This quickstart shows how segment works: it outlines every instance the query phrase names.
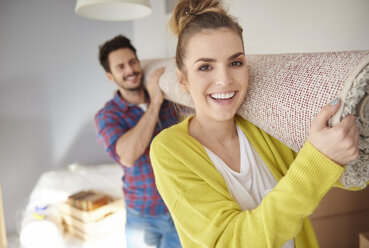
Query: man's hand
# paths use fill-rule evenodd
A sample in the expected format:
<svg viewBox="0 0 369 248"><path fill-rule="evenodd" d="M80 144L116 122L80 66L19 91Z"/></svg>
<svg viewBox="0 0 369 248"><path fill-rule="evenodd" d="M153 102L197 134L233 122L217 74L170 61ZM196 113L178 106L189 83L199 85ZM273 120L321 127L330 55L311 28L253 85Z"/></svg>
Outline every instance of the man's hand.
<svg viewBox="0 0 369 248"><path fill-rule="evenodd" d="M150 100L152 104L157 104L161 105L161 104L163 101L163 93L160 88L159 85L159 79L160 77L163 73L165 69L166 68L162 67L157 69L149 76L148 82L146 87L148 92L150 96Z"/></svg>
<svg viewBox="0 0 369 248"><path fill-rule="evenodd" d="M159 77L164 73L164 68L159 68L152 73L149 77L148 82L146 88L150 96L150 103L147 109L141 118L136 125L120 137L117 142L116 147L116 153L119 155L121 164L129 167L133 166L136 160L143 154L150 143L154 132L157 121L159 117L160 108L163 101L163 94L159 86Z"/></svg>
<svg viewBox="0 0 369 248"><path fill-rule="evenodd" d="M327 122L332 115L339 109L340 103L338 99L336 99L324 107L313 121L308 139L309 142L322 153L332 160L339 164L344 165L358 157L359 153L358 144L359 136L359 132L354 115L348 115L341 120L338 124L333 127L328 127Z"/></svg>

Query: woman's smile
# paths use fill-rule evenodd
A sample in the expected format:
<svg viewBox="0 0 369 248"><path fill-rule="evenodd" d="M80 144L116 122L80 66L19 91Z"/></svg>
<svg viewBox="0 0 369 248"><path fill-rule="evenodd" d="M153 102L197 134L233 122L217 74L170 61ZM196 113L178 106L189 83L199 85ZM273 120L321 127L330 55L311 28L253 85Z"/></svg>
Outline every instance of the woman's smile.
<svg viewBox="0 0 369 248"><path fill-rule="evenodd" d="M232 103L234 98L237 93L237 91L232 91L230 92L225 92L213 93L209 94L209 96L211 99L212 100L218 104L223 104L221 105L228 104Z"/></svg>

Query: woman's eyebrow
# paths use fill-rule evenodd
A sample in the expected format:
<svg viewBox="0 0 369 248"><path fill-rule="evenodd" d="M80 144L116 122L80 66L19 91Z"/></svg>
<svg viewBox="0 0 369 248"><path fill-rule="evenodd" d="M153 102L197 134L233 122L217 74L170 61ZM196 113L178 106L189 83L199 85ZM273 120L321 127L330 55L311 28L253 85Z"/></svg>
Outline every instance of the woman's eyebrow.
<svg viewBox="0 0 369 248"><path fill-rule="evenodd" d="M210 58L200 58L196 60L193 64L195 64L199 62L214 62L217 60ZM240 55L244 55L244 52L239 52L229 57L228 60L231 60L240 56Z"/></svg>
<svg viewBox="0 0 369 248"><path fill-rule="evenodd" d="M240 55L244 55L244 52L239 52L229 57L228 60L231 60L240 56Z"/></svg>
<svg viewBox="0 0 369 248"><path fill-rule="evenodd" d="M217 60L210 58L201 58L197 59L194 63L195 65L196 63L201 61L202 62L214 62Z"/></svg>

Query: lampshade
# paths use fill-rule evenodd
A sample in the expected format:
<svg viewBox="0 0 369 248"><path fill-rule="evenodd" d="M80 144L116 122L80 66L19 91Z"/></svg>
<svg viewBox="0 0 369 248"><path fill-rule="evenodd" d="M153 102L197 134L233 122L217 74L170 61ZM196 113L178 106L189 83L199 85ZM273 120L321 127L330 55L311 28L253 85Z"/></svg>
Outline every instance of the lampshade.
<svg viewBox="0 0 369 248"><path fill-rule="evenodd" d="M92 19L106 21L125 21L137 19L145 17L151 14L152 11L150 3L150 0L77 0L76 4L75 11L80 16Z"/></svg>

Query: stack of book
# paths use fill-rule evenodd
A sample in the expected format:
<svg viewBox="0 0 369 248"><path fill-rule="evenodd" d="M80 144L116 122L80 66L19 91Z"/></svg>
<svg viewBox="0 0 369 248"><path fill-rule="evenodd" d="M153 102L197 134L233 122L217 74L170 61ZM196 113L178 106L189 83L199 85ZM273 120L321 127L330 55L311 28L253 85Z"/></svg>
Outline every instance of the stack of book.
<svg viewBox="0 0 369 248"><path fill-rule="evenodd" d="M93 191L80 191L68 197L68 201L60 204L59 208L64 224L66 231L67 231L85 241L90 241L95 242L117 231L123 234L124 232L125 218L124 203L124 199L114 199L105 194Z"/></svg>

